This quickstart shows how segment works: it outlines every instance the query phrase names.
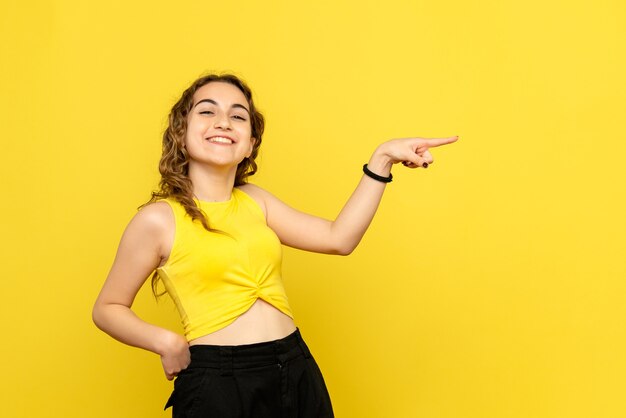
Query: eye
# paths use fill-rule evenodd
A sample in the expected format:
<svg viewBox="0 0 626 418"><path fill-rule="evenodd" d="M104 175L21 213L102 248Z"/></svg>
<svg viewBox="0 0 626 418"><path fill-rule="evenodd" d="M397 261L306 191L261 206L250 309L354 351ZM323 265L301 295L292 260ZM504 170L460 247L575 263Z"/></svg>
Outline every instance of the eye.
<svg viewBox="0 0 626 418"><path fill-rule="evenodd" d="M202 114L213 114L213 112L208 110L205 110L198 113Z"/></svg>
<svg viewBox="0 0 626 418"><path fill-rule="evenodd" d="M246 121L245 117L238 115L234 115L233 118L238 119L244 121Z"/></svg>

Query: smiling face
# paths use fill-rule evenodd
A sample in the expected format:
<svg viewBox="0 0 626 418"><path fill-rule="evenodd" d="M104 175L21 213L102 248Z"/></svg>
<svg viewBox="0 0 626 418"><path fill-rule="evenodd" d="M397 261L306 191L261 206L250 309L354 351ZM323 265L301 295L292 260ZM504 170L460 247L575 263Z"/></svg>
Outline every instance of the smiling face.
<svg viewBox="0 0 626 418"><path fill-rule="evenodd" d="M189 155L190 170L197 164L216 166L223 168L234 168L252 152L254 141L251 135L251 127L249 109L249 105L242 91L237 87L229 83L215 81L200 87L193 95L193 106L187 117L187 129L185 139L185 146Z"/></svg>

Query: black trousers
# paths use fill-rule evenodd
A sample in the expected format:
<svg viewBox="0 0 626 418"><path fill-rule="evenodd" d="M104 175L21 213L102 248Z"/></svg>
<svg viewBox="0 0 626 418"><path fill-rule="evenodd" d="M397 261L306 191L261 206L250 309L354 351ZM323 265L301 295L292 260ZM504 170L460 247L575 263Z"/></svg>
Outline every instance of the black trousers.
<svg viewBox="0 0 626 418"><path fill-rule="evenodd" d="M174 382L174 390L166 404L165 409L173 405L173 418L211 417L220 418L325 418L334 417L330 397L320 370L297 329L287 337L274 341L236 346L194 345L190 347L191 363L185 370L181 371Z"/></svg>

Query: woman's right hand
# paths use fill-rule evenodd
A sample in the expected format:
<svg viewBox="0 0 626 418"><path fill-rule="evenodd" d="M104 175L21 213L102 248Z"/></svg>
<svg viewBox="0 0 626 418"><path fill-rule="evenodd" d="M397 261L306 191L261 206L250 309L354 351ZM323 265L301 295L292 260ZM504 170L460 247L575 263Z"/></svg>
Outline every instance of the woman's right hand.
<svg viewBox="0 0 626 418"><path fill-rule="evenodd" d="M164 372L168 380L174 379L180 371L184 369L189 365L191 360L190 355L189 345L185 338L182 335L169 331L164 335L162 343L164 347L160 351L161 360Z"/></svg>

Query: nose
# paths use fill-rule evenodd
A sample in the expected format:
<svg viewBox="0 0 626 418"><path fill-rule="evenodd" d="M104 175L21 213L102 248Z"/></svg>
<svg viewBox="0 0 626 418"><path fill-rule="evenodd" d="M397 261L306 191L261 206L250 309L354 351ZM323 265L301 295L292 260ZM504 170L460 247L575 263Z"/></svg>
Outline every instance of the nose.
<svg viewBox="0 0 626 418"><path fill-rule="evenodd" d="M230 129L231 127L230 120L227 114L221 113L219 114L218 114L215 120L214 126L217 128L224 129Z"/></svg>

